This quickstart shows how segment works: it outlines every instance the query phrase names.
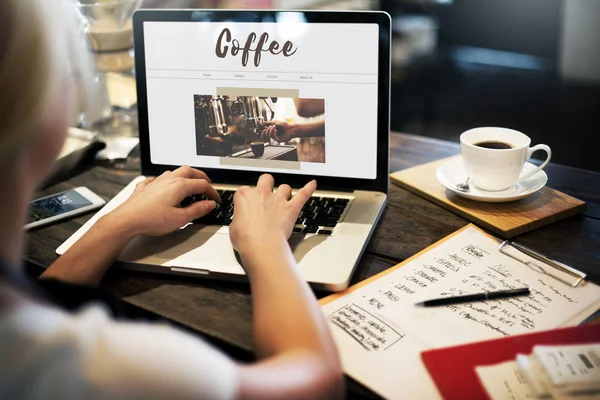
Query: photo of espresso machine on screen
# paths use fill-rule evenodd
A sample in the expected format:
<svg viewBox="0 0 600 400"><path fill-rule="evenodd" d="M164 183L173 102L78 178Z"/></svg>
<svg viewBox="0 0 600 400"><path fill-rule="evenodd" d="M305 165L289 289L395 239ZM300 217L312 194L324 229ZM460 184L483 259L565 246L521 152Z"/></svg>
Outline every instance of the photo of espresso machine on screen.
<svg viewBox="0 0 600 400"><path fill-rule="evenodd" d="M298 161L298 154L296 146L272 143L263 133L265 129L272 125L275 117L273 105L278 99L274 97L210 95L196 95L194 97L195 126L196 136L196 151L198 155L207 156L230 157L269 160Z"/></svg>

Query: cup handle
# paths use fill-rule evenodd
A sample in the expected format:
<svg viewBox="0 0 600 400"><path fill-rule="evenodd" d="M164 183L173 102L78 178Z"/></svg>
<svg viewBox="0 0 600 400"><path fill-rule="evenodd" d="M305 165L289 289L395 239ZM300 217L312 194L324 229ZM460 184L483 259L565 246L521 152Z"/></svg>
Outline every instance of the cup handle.
<svg viewBox="0 0 600 400"><path fill-rule="evenodd" d="M536 150L542 150L547 153L547 157L545 161L539 166L533 170L527 173L523 174L519 176L519 181L522 181L532 176L544 168L549 162L551 158L551 150L549 146L543 144L539 144L528 149L527 156L527 161Z"/></svg>

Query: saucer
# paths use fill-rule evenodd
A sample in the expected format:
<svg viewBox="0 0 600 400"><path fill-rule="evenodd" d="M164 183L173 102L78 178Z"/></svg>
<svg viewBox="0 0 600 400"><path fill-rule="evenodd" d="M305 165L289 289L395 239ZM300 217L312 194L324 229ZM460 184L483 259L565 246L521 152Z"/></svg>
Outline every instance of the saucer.
<svg viewBox="0 0 600 400"><path fill-rule="evenodd" d="M546 184L548 179L546 173L542 170L527 179L516 184L507 189L500 191L486 191L477 187L471 182L469 186L469 192L462 192L454 188L454 184L459 184L465 182L467 178L467 174L461 157L457 157L443 164L437 169L436 176L439 182L445 187L459 196L469 199L484 202L508 202L518 200L529 196L543 188ZM524 172L530 171L538 167L531 163L527 162L524 167Z"/></svg>

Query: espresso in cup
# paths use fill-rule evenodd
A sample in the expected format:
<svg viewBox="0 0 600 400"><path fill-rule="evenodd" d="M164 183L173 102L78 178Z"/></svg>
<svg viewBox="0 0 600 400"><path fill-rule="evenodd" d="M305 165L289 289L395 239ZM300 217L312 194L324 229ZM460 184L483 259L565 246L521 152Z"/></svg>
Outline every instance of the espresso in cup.
<svg viewBox="0 0 600 400"><path fill-rule="evenodd" d="M506 128L492 127L483 127L469 130L461 134L460 140L462 157L467 173L474 185L483 190L492 191L501 191L509 188L517 183L530 177L545 167L551 158L551 150L547 145L541 144L531 147L531 139L526 135L518 131ZM525 163L537 149L547 152L547 158L540 166L526 173L522 173Z"/></svg>
<svg viewBox="0 0 600 400"><path fill-rule="evenodd" d="M485 142L474 143L475 146L484 148L501 150L506 149L510 149L516 147L511 144L503 142L495 141L483 141Z"/></svg>

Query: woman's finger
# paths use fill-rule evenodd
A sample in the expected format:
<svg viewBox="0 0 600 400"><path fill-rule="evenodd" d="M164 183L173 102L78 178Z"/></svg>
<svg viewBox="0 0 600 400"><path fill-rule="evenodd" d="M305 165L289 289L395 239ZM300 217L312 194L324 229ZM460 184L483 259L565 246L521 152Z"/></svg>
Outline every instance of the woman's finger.
<svg viewBox="0 0 600 400"><path fill-rule="evenodd" d="M208 199L213 200L216 202L220 202L221 200L219 195L217 191L204 179L182 179L177 183L178 193L178 197L182 200L186 197L196 194L201 194L205 195Z"/></svg>
<svg viewBox="0 0 600 400"><path fill-rule="evenodd" d="M282 196L284 199L289 200L291 197L292 192L292 188L289 185L285 184L281 184L277 189L275 193L280 196Z"/></svg>
<svg viewBox="0 0 600 400"><path fill-rule="evenodd" d="M204 200L193 203L190 205L181 209L181 210L185 215L186 220L189 222L202 217L213 211L216 206L215 201L211 200Z"/></svg>
<svg viewBox="0 0 600 400"><path fill-rule="evenodd" d="M182 166L173 171L172 176L175 177L180 177L194 179L204 179L209 182L211 181L207 174L200 170L193 168L189 166Z"/></svg>
<svg viewBox="0 0 600 400"><path fill-rule="evenodd" d="M274 178L269 174L264 174L259 177L257 184L257 188L261 188L271 192L273 191L274 183Z"/></svg>
<svg viewBox="0 0 600 400"><path fill-rule="evenodd" d="M299 213L304 205L310 198L314 193L317 187L316 180L312 180L299 190L298 190L294 196L290 201L293 205L295 210Z"/></svg>

